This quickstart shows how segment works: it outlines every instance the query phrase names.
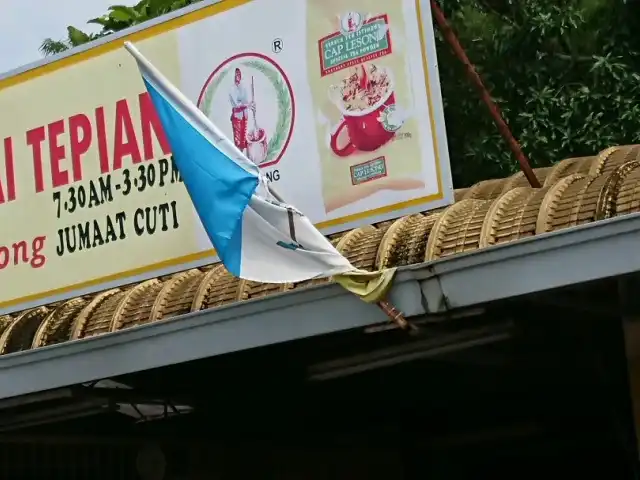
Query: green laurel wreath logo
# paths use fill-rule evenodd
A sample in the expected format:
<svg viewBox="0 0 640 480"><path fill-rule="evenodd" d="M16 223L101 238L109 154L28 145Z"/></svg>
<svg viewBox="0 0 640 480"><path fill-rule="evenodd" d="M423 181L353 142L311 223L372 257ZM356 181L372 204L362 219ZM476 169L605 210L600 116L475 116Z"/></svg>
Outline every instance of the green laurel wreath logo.
<svg viewBox="0 0 640 480"><path fill-rule="evenodd" d="M267 151L265 162L273 161L278 155L286 142L291 125L292 117L292 101L290 93L286 83L279 72L276 69L265 62L258 60L248 60L240 63L241 65L255 70L263 74L270 82L276 92L276 100L278 107L278 116L275 129L268 142ZM216 78L212 81L206 91L201 105L201 109L205 114L209 115L212 101L216 91L222 82L227 76L232 69L228 68L219 73Z"/></svg>

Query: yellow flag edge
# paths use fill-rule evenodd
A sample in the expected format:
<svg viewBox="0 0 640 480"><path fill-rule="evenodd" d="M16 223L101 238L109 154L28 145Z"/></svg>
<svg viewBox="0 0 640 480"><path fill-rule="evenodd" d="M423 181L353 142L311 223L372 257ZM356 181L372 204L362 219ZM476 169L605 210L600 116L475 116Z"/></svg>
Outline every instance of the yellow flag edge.
<svg viewBox="0 0 640 480"><path fill-rule="evenodd" d="M383 300L391 287L396 273L396 267L373 272L361 270L357 270L334 276L334 280L344 288L354 294L367 303L376 303Z"/></svg>

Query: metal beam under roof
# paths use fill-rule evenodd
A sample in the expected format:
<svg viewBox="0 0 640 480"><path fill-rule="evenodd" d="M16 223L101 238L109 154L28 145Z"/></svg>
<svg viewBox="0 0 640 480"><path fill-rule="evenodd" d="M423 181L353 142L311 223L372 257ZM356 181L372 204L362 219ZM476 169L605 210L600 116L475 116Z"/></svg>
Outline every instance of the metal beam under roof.
<svg viewBox="0 0 640 480"><path fill-rule="evenodd" d="M190 314L164 321L95 337L8 355L0 357L0 399L112 377L248 349L383 323L387 318L377 307L364 303L338 286L330 284ZM557 288L640 271L640 213L615 218L443 259L435 262L403 268L398 273L391 295L391 301L409 317L442 313Z"/></svg>

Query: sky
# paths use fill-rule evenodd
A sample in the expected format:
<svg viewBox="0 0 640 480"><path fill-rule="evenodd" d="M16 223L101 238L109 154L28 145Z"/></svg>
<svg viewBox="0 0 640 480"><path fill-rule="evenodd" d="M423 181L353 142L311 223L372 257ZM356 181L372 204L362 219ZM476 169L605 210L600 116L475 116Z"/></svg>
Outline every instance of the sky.
<svg viewBox="0 0 640 480"><path fill-rule="evenodd" d="M127 4L131 2L112 0L64 0L60 1L44 0L0 0L0 59L0 74L41 59L39 47L44 39L48 37L58 40L66 37L66 25L72 25L84 31L91 32L92 28L86 25L86 21L106 13L108 6L116 4Z"/></svg>

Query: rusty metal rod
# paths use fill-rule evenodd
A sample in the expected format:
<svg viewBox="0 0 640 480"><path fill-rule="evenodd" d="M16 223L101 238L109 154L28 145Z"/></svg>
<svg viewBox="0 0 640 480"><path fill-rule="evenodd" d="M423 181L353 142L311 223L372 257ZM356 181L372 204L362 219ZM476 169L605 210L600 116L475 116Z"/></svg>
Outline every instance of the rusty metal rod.
<svg viewBox="0 0 640 480"><path fill-rule="evenodd" d="M501 135L518 161L521 169L530 185L535 188L540 188L541 185L520 145L513 135L505 121L499 108L495 103L478 73L466 54L455 33L449 24L443 12L435 0L431 0L431 7L436 21L445 39L463 65L465 66L468 77L478 90L483 101L487 107Z"/></svg>
<svg viewBox="0 0 640 480"><path fill-rule="evenodd" d="M389 317L390 321L397 325L400 329L405 330L411 333L418 333L418 327L414 324L410 322L405 318L404 314L400 311L393 305L386 300L383 300L377 303L378 307Z"/></svg>

